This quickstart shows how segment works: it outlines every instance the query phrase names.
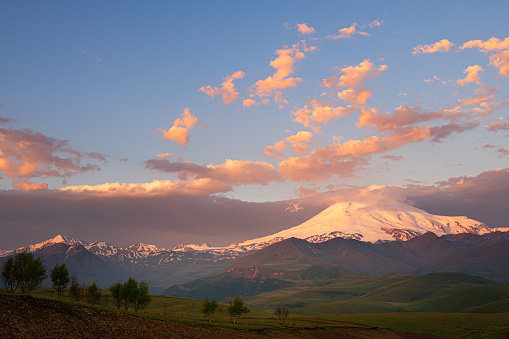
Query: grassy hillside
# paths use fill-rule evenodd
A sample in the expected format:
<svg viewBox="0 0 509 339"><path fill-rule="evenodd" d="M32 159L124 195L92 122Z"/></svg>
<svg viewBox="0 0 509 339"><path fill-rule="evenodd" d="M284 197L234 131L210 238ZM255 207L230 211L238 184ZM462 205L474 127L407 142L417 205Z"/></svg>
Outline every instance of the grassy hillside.
<svg viewBox="0 0 509 339"><path fill-rule="evenodd" d="M242 318L239 325L233 325L224 310L215 315L212 322L208 323L199 310L201 305L200 301L181 298L153 295L153 301L145 311L139 314L121 311L120 315L136 315L137 318L148 319L146 323L135 321L138 330L145 329L142 336L148 337L153 331L162 329L152 320L161 320L169 324L177 324L191 326L190 328L176 327L172 325L171 330L175 335L182 330L189 336L214 338L223 335L248 338L261 337L312 337L317 338L346 337L408 338L409 334L401 331L420 333L444 337L476 337L505 338L509 333L509 312L493 314L452 313L386 313L299 316L292 313L285 325L278 324L271 312L259 311L252 309L250 314ZM30 307L30 303L25 303L14 325L12 321L14 310L1 309L6 307L5 299L0 299L0 328L4 329L21 324L25 326L43 326L47 329L47 322L66 317L59 324L67 327L67 317L74 315L71 319L80 330L99 331L92 327L96 318L89 321L90 317L99 311L118 312L109 304L97 307L88 306L69 302L64 297L61 303L70 307L61 307L54 303L45 305L44 314L34 314ZM125 325L132 324L133 320L109 316L105 313L99 313L101 322L107 322L101 326L106 327L110 318L118 319L114 325L117 332ZM35 298L54 299L50 288L38 288L31 293ZM10 314L8 323L3 324L6 319L2 314ZM5 294L0 288L0 298L5 298ZM23 316L27 311L32 312L30 317ZM79 311L81 307L85 307L84 311ZM203 329L203 333L195 328ZM9 299L14 298L9 293ZM106 295L107 291L101 291ZM18 294L15 298L21 298Z"/></svg>

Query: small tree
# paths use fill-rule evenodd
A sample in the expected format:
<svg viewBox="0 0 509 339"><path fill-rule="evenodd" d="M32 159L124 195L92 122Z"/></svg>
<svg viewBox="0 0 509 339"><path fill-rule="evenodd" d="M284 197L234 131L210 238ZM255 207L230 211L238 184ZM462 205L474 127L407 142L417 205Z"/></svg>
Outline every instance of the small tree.
<svg viewBox="0 0 509 339"><path fill-rule="evenodd" d="M210 301L206 298L203 303L201 311L204 315L204 316L208 316L208 321L211 322L211 318L218 307L218 302L217 304L216 298L214 298Z"/></svg>
<svg viewBox="0 0 509 339"><path fill-rule="evenodd" d="M289 310L287 307L281 306L278 304L276 307L274 314L277 318L280 323L283 324L288 316L289 316Z"/></svg>
<svg viewBox="0 0 509 339"><path fill-rule="evenodd" d="M79 286L78 278L74 273L71 277L71 284L69 290L69 299L77 301L82 301L84 297L83 292L83 288Z"/></svg>
<svg viewBox="0 0 509 339"><path fill-rule="evenodd" d="M2 280L4 283L6 290L9 286L10 291L13 292L14 290L14 282L15 284L13 273L14 261L13 257L10 257L5 263L2 272L1 277L2 275Z"/></svg>
<svg viewBox="0 0 509 339"><path fill-rule="evenodd" d="M95 282L94 283L88 286L86 290L86 301L91 304L99 304L101 301L102 295L100 291Z"/></svg>
<svg viewBox="0 0 509 339"><path fill-rule="evenodd" d="M44 266L42 257L35 259L33 253L25 252L19 252L14 256L12 269L11 270L12 277L17 287L20 287L23 294L28 294L29 291L35 287L40 285L43 280L47 278L46 271L46 267Z"/></svg>
<svg viewBox="0 0 509 339"><path fill-rule="evenodd" d="M138 284L138 289L139 291L135 300L134 301L134 305L135 311L137 314L138 310L140 310L144 309L151 303L152 299L148 292L149 292L149 285L148 283L144 281L140 281Z"/></svg>
<svg viewBox="0 0 509 339"><path fill-rule="evenodd" d="M120 281L114 284L112 284L109 288L110 293L111 291L111 296L115 305L116 308L119 309L121 305L122 299L121 293L122 285L123 285Z"/></svg>
<svg viewBox="0 0 509 339"><path fill-rule="evenodd" d="M128 310L130 305L135 302L138 297L139 293L138 284L134 278L130 277L127 282L124 283L120 291L121 297L124 302L124 310Z"/></svg>
<svg viewBox="0 0 509 339"><path fill-rule="evenodd" d="M53 268L50 274L50 277L53 284L53 286L57 292L57 299L60 299L60 297L62 293L64 288L68 285L70 280L69 276L69 272L67 268L65 262L60 265L57 263Z"/></svg>
<svg viewBox="0 0 509 339"><path fill-rule="evenodd" d="M243 299L239 297L241 296L237 296L232 300L231 298L228 303L227 310L229 313L234 324L238 324L239 317L244 314L246 314L250 312L249 308L245 305Z"/></svg>

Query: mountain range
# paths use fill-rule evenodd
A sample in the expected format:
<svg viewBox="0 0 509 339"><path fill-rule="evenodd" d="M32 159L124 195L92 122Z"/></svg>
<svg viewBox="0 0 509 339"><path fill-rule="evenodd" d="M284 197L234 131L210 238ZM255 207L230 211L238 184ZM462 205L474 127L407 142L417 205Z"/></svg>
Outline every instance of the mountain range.
<svg viewBox="0 0 509 339"><path fill-rule="evenodd" d="M151 282L151 292L157 293L172 285L176 285L231 269L264 266L281 262L287 253L298 254L300 262L336 262L346 269L373 274L383 274L389 272L424 272L449 269L462 265L464 258L473 255L466 244L473 241L488 244L490 237L485 235L507 232L509 228L490 228L478 221L466 217L436 216L401 202L388 201L372 205L354 202L334 204L302 224L271 235L221 247L213 247L207 244L197 244L181 245L167 249L139 242L124 249L105 242L87 243L81 240L59 235L46 241L9 251L0 251L0 261L18 251L28 251L44 256L47 267L51 267L58 262L66 262L71 272L76 274L86 283L94 281L104 286L131 276ZM505 250L502 244L491 244L495 249L486 251L485 256ZM452 257L447 261L431 261L432 256L443 258L444 254ZM464 236L462 242L449 240L451 235ZM359 260L338 261L347 257ZM429 253L426 260L422 259L422 253ZM474 241L471 235L482 236ZM426 250L417 250L420 245ZM505 279L503 274L498 280ZM412 238L421 240L412 242Z"/></svg>

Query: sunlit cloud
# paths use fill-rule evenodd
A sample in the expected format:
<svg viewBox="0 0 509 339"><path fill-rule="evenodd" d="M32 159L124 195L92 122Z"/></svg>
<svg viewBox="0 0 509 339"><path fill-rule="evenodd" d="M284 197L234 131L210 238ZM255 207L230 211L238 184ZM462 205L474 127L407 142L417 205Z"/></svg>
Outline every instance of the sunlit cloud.
<svg viewBox="0 0 509 339"><path fill-rule="evenodd" d="M460 50L472 48L476 48L485 53L492 52L500 51L505 49L509 49L509 36L503 40L493 37L486 41L478 40L471 40L466 42L459 48Z"/></svg>
<svg viewBox="0 0 509 339"><path fill-rule="evenodd" d="M491 132L496 132L502 130L509 130L509 118L500 117L497 119L498 120L493 122L489 125L485 126L486 129Z"/></svg>
<svg viewBox="0 0 509 339"><path fill-rule="evenodd" d="M244 161L227 159L224 164L216 165L207 164L202 166L189 162L171 162L167 159L152 159L145 162L145 167L149 169L167 173L176 173L181 181L190 181L202 179L208 179L223 185L234 186L252 184L266 185L271 182L281 180L279 174L276 170L273 165L265 162L251 161Z"/></svg>
<svg viewBox="0 0 509 339"><path fill-rule="evenodd" d="M338 98L359 105L364 105L372 95L371 91L367 89L364 83L365 80L371 79L379 76L381 72L385 71L387 69L387 65L383 65L376 67L370 60L366 59L357 66L349 66L339 69L340 72L344 73L341 77L333 76L323 80L323 81L320 85L328 88L332 90L344 89L338 92Z"/></svg>
<svg viewBox="0 0 509 339"><path fill-rule="evenodd" d="M378 27L382 25L383 24L383 20L377 19L375 20L373 20L369 25L369 27Z"/></svg>
<svg viewBox="0 0 509 339"><path fill-rule="evenodd" d="M357 35L369 36L369 33L361 31L356 29L357 23L353 23L350 27L339 29L338 33L340 34L336 35L331 35L326 38L337 40L338 39L352 39L355 35L359 34Z"/></svg>
<svg viewBox="0 0 509 339"><path fill-rule="evenodd" d="M291 112L294 116L294 121L303 125L303 126L312 128L314 131L319 132L321 125L325 125L331 120L344 116L351 114L355 109L353 106L349 105L345 107L340 106L336 107L327 106L316 103L310 107L306 104L303 108L297 107Z"/></svg>
<svg viewBox="0 0 509 339"><path fill-rule="evenodd" d="M168 130L160 129L159 130L163 135L163 139L167 139L175 141L185 148L191 137L188 134L189 130L198 124L198 119L192 115L189 108L185 108L180 118L177 118L174 122L173 126Z"/></svg>
<svg viewBox="0 0 509 339"><path fill-rule="evenodd" d="M450 50L455 44L446 39L442 39L442 40L436 43L428 45L419 45L414 48L412 53L413 55L424 54L438 53L449 52Z"/></svg>
<svg viewBox="0 0 509 339"><path fill-rule="evenodd" d="M243 107L248 107L257 106L261 104L259 102L258 104L255 100L251 99L247 98L249 99L244 99L243 102Z"/></svg>
<svg viewBox="0 0 509 339"><path fill-rule="evenodd" d="M315 29L312 27L307 25L307 23L303 23L301 24L297 24L297 28L299 33L301 34L308 35L315 33Z"/></svg>
<svg viewBox="0 0 509 339"><path fill-rule="evenodd" d="M299 43L295 44L290 48L281 49L276 51L278 57L271 61L270 64L276 71L273 75L258 81L252 85L252 89L258 97L265 99L269 96L273 96L275 102L281 105L288 102L282 97L282 90L288 88L295 87L304 80L300 78L290 76L295 72L295 62L305 58L305 53L316 51L317 47L307 45L303 40Z"/></svg>
<svg viewBox="0 0 509 339"><path fill-rule="evenodd" d="M223 82L220 88L208 86L202 87L198 90L214 98L217 95L221 95L222 99L225 104L230 104L238 98L239 92L235 88L235 84L234 86L233 80L239 79L243 79L245 73L241 71L237 71L237 72L225 77Z"/></svg>
<svg viewBox="0 0 509 339"><path fill-rule="evenodd" d="M489 57L490 61L490 65L493 66L499 70L499 74L504 76L509 77L509 50L508 50L500 52L501 53L495 54L494 54Z"/></svg>
<svg viewBox="0 0 509 339"><path fill-rule="evenodd" d="M277 142L273 146L269 146L265 148L264 155L269 156L274 156L279 158L285 155L281 151L285 150L287 146L286 142L287 143L291 144L291 148L299 155L306 153L308 150L310 145L310 141L313 137L313 133L306 131L299 131L297 134L287 137Z"/></svg>
<svg viewBox="0 0 509 339"><path fill-rule="evenodd" d="M484 70L481 66L477 65L472 65L474 66L469 66L462 72L466 74L467 74L465 78L457 80L456 83L460 86L464 86L469 83L475 83L479 85L482 85L480 72L484 71Z"/></svg>
<svg viewBox="0 0 509 339"><path fill-rule="evenodd" d="M42 189L47 188L47 184L43 183L33 183L29 179L53 177L61 179L65 185L68 178L87 172L100 170L100 166L90 163L83 163L84 160L98 160L106 163L106 156L102 154L94 152L87 153L78 151L70 147L67 140L61 140L51 137L46 136L39 132L34 132L28 129L18 130L10 128L0 128L0 171L5 173L13 182L15 188L26 190Z"/></svg>

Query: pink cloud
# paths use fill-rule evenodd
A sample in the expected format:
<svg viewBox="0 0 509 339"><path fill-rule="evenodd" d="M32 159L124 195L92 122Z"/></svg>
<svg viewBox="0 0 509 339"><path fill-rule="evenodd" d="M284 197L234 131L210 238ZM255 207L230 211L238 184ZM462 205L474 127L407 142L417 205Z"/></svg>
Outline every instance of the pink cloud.
<svg viewBox="0 0 509 339"><path fill-rule="evenodd" d="M167 173L176 173L181 182L194 181L202 179L211 181L221 187L228 187L249 184L255 184L266 185L271 182L281 180L279 174L271 164L265 162L245 161L227 159L224 164L216 165L207 164L202 166L189 162L171 162L167 159L152 159L145 162L146 168Z"/></svg>
<svg viewBox="0 0 509 339"><path fill-rule="evenodd" d="M175 141L185 148L191 137L188 134L189 130L198 124L198 119L192 115L189 108L185 108L183 113L181 114L181 118L177 118L174 122L173 126L169 130L158 129L163 135L163 139L167 139Z"/></svg>
<svg viewBox="0 0 509 339"><path fill-rule="evenodd" d="M314 135L310 132L306 131L299 131L297 134L287 137L277 142L273 146L269 146L265 148L264 155L269 156L274 156L280 158L286 155L280 152L286 150L287 144L285 143L290 143L293 150L298 154L303 154L307 152L310 145L310 141Z"/></svg>
<svg viewBox="0 0 509 339"><path fill-rule="evenodd" d="M509 36L503 40L493 37L486 41L478 40L471 40L464 43L459 49L461 50L469 48L476 48L485 53L492 52L500 51L505 49L509 49Z"/></svg>
<svg viewBox="0 0 509 339"><path fill-rule="evenodd" d="M324 80L320 85L323 87L327 87L331 89L336 89L347 88L337 93L339 98L351 102L358 105L364 105L372 95L371 91L366 88L364 81L374 78L379 76L381 72L386 70L387 66L383 65L376 67L370 60L366 59L357 66L348 66L339 70L344 73L341 77L332 76Z"/></svg>
<svg viewBox="0 0 509 339"><path fill-rule="evenodd" d="M493 122L489 125L485 126L486 129L491 132L495 132L501 130L509 130L509 118L499 117L498 120Z"/></svg>
<svg viewBox="0 0 509 339"><path fill-rule="evenodd" d="M84 159L106 161L106 156L97 152L83 153L69 147L68 141L54 138L46 136L39 132L33 132L28 129L20 130L0 128L0 170L13 180L15 188L32 190L47 188L47 184L41 183L33 183L28 179L35 178L54 177L61 178L64 185L68 178L85 172L101 170L99 166L88 163L82 164Z"/></svg>
<svg viewBox="0 0 509 339"><path fill-rule="evenodd" d="M236 100L239 94L236 90L234 85L233 80L239 79L243 79L245 73L241 71L237 71L237 72L225 77L223 82L220 88L208 86L202 87L199 90L212 97L213 98L217 95L221 95L222 99L225 104L229 104Z"/></svg>
<svg viewBox="0 0 509 339"><path fill-rule="evenodd" d="M327 37L334 40L341 39L352 39L354 35L359 34L357 35L369 36L368 32L363 32L356 29L357 23L351 23L353 24L349 27L340 29L338 35L331 35Z"/></svg>
<svg viewBox="0 0 509 339"><path fill-rule="evenodd" d="M373 20L369 25L369 27L378 27L382 25L383 24L383 20L377 19L375 20Z"/></svg>
<svg viewBox="0 0 509 339"><path fill-rule="evenodd" d="M480 79L480 72L484 71L482 67L478 65L472 65L474 66L469 66L462 72L467 74L467 75L464 79L460 79L455 82L460 86L464 86L469 83L475 83L479 85L483 84Z"/></svg>
<svg viewBox="0 0 509 339"><path fill-rule="evenodd" d="M509 50L505 50L497 54L492 55L489 57L490 61L490 65L493 66L499 70L499 74L504 76L509 77Z"/></svg>
<svg viewBox="0 0 509 339"><path fill-rule="evenodd" d="M436 43L428 45L419 45L414 48L412 53L413 55L422 54L449 52L450 50L455 44L446 39L442 39L442 40Z"/></svg>
<svg viewBox="0 0 509 339"><path fill-rule="evenodd" d="M350 115L355 109L354 107L349 105L345 107L340 106L336 107L327 106L318 104L311 107L307 105L301 108L296 107L292 112L294 116L294 121L303 125L303 126L312 128L314 131L318 132L320 129L320 125L325 125L331 120L336 119L343 116Z"/></svg>
<svg viewBox="0 0 509 339"><path fill-rule="evenodd" d="M264 155L269 156L273 156L279 158L283 157L285 155L281 152L286 149L287 146L284 139L276 142L273 146L268 146L265 148Z"/></svg>
<svg viewBox="0 0 509 339"><path fill-rule="evenodd" d="M255 100L251 99L247 98L249 99L244 99L243 102L243 107L248 107L257 106L261 103L257 103Z"/></svg>
<svg viewBox="0 0 509 339"><path fill-rule="evenodd" d="M303 23L301 24L297 24L297 28L299 33L301 34L308 35L315 33L315 29L314 28L307 25L307 23Z"/></svg>
<svg viewBox="0 0 509 339"><path fill-rule="evenodd" d="M276 71L273 75L258 81L251 87L260 98L265 98L269 96L274 96L275 103L283 104L288 102L282 97L282 90L288 88L295 87L304 80L302 78L290 77L295 71L295 62L305 58L305 52L312 52L318 49L314 46L307 46L304 41L294 45L291 48L286 48L275 51L278 57L271 61L270 64Z"/></svg>

